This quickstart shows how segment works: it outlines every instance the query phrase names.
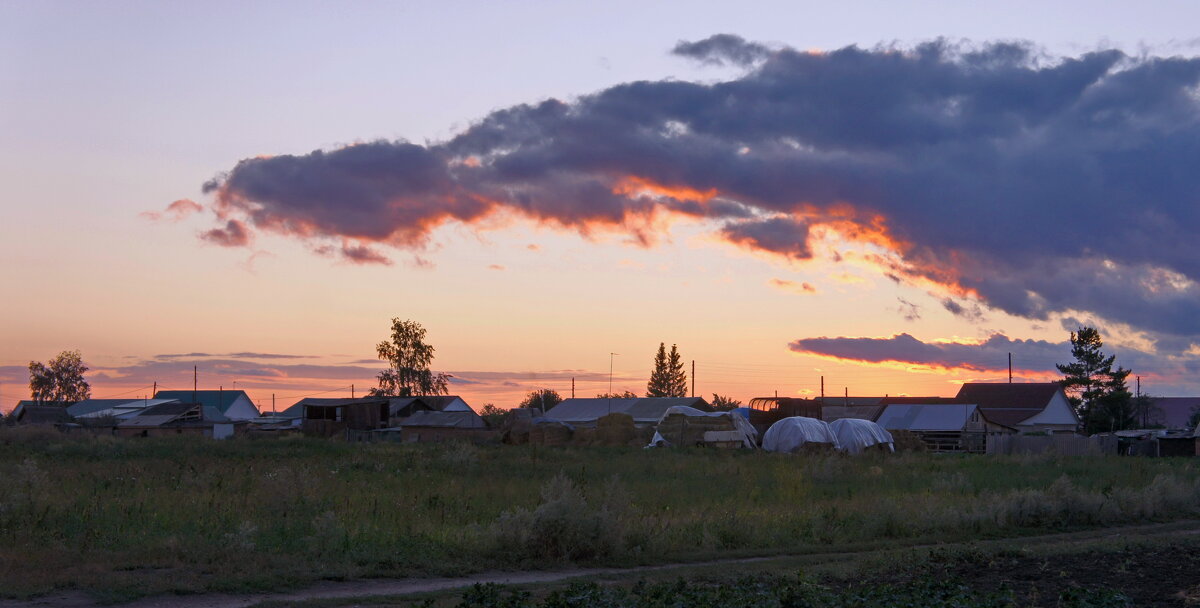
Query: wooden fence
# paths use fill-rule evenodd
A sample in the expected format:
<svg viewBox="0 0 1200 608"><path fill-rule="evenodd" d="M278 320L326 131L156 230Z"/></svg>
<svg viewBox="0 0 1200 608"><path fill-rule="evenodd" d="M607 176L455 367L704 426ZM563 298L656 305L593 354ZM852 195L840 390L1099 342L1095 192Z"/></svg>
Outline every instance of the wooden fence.
<svg viewBox="0 0 1200 608"><path fill-rule="evenodd" d="M1117 455L1117 438L1113 436L1095 436L1089 437L1071 434L1061 434L1037 436L1006 434L988 434L986 454L1006 455L1011 454L1032 454L1051 453L1067 456L1098 455L1102 454Z"/></svg>

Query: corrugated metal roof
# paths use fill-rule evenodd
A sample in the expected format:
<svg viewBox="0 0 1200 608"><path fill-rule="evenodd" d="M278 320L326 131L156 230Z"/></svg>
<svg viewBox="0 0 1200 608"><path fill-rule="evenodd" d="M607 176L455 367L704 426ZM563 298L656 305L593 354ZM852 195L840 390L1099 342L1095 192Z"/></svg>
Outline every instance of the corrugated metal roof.
<svg viewBox="0 0 1200 608"><path fill-rule="evenodd" d="M858 419L871 421L875 419L882 410L884 406L878 405L843 406L839 405L826 405L821 408L822 421L831 422L842 419Z"/></svg>
<svg viewBox="0 0 1200 608"><path fill-rule="evenodd" d="M545 418L568 422L582 422L593 421L610 413L624 413L636 403L638 399L573 398L564 400L545 413Z"/></svg>
<svg viewBox="0 0 1200 608"><path fill-rule="evenodd" d="M436 411L427 411L421 410L399 422L400 427L442 427L465 428L485 428L486 424L483 419L472 411L454 411L450 412Z"/></svg>
<svg viewBox="0 0 1200 608"><path fill-rule="evenodd" d="M1062 390L1059 382L1049 383L964 383L955 399L961 403L973 403L978 405L980 409L989 420L1008 426L1014 426L1042 412L1049 404L1056 394Z"/></svg>
<svg viewBox="0 0 1200 608"><path fill-rule="evenodd" d="M1152 419L1169 428L1187 428L1193 410L1200 407L1200 397L1160 397L1151 399L1150 406L1150 413Z"/></svg>
<svg viewBox="0 0 1200 608"><path fill-rule="evenodd" d="M162 399L172 399L187 403L199 402L206 406L214 407L223 413L228 410L239 397L243 397L253 405L247 394L241 390L199 390L195 391L187 390L162 390L155 393L155 398Z"/></svg>
<svg viewBox="0 0 1200 608"><path fill-rule="evenodd" d="M885 407L875 422L880 426L889 430L932 431L960 431L965 428L970 417L977 409L976 404L893 404Z"/></svg>
<svg viewBox="0 0 1200 608"><path fill-rule="evenodd" d="M566 399L545 413L545 417L566 422L579 423L591 422L611 413L624 413L630 415L636 423L650 424L658 422L666 410L675 406L686 406L704 410L711 409L703 398L632 398L628 399L586 398Z"/></svg>
<svg viewBox="0 0 1200 608"><path fill-rule="evenodd" d="M67 413L76 418L110 415L114 416L121 415L125 416L130 415L140 410L174 400L162 399L90 399L73 404L67 408Z"/></svg>
<svg viewBox="0 0 1200 608"><path fill-rule="evenodd" d="M645 398L639 399L625 412L633 417L635 422L642 423L657 423L668 409L672 407L691 407L703 411L711 409L705 399L697 398Z"/></svg>
<svg viewBox="0 0 1200 608"><path fill-rule="evenodd" d="M18 423L23 424L52 424L70 421L70 417L66 411L66 408L60 405L22 405L21 411L16 414Z"/></svg>

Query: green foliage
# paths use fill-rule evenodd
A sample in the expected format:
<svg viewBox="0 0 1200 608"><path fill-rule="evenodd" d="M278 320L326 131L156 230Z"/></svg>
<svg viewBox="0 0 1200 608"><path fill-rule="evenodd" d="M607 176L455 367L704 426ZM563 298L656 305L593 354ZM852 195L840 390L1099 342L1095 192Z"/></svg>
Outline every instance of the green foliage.
<svg viewBox="0 0 1200 608"><path fill-rule="evenodd" d="M464 593L457 608L862 608L880 606L909 606L927 608L1013 608L1017 603L1011 592L974 591L960 581L928 575L912 581L895 584L876 584L865 582L842 589L828 588L801 576L792 577L761 575L731 580L701 580L652 583L640 582L632 588L588 582L572 582L564 589L553 591L540 603L527 592L512 590L493 584L475 586ZM1060 593L1056 605L1061 608L1126 608L1132 606L1131 600L1122 594L1108 590L1072 588Z"/></svg>
<svg viewBox="0 0 1200 608"><path fill-rule="evenodd" d="M40 404L51 403L66 405L88 399L90 395L90 386L84 376L89 368L83 363L80 351L62 351L47 364L31 361L28 366L30 378L29 384L32 399Z"/></svg>
<svg viewBox="0 0 1200 608"><path fill-rule="evenodd" d="M687 376L683 368L683 363L676 345L672 345L669 355L665 348L665 343L661 343L655 357L654 367L647 385L646 397L671 397L675 398L688 396Z"/></svg>
<svg viewBox="0 0 1200 608"><path fill-rule="evenodd" d="M723 411L732 410L742 406L742 402L713 392L713 397L710 404L715 411Z"/></svg>
<svg viewBox="0 0 1200 608"><path fill-rule="evenodd" d="M646 564L755 553L837 551L857 544L956 540L1200 516L1200 470L1184 459L1028 456L947 458L943 455L909 454L856 458L787 455L717 450L663 450L409 444L359 444L310 439L212 441L188 436L135 440L59 434L42 429L0 427L0 589L9 595L63 588L109 589L116 595L258 589L332 578L462 575L505 565L552 568L569 564Z"/></svg>
<svg viewBox="0 0 1200 608"><path fill-rule="evenodd" d="M501 409L492 403L486 403L481 408L479 414L489 426L494 428L501 425L509 415L509 411Z"/></svg>
<svg viewBox="0 0 1200 608"><path fill-rule="evenodd" d="M1088 433L1108 432L1138 427L1137 410L1127 386L1127 378L1132 371L1119 366L1114 370L1115 355L1105 355L1101 350L1103 342L1098 330L1090 327L1080 327L1077 332L1071 332L1072 355L1074 362L1055 365L1064 376L1061 382Z"/></svg>
<svg viewBox="0 0 1200 608"><path fill-rule="evenodd" d="M574 561L614 555L624 542L625 503L630 498L623 487L615 480L609 484L596 504L590 504L573 481L561 472L549 481L541 490L542 502L533 510L519 507L503 513L490 529L496 555L509 559L544 559Z"/></svg>
<svg viewBox="0 0 1200 608"><path fill-rule="evenodd" d="M435 348L425 343L426 331L418 322L393 318L390 339L381 342L376 346L378 358L389 362L390 368L382 371L377 375L379 386L370 390L370 395L383 396L448 395L448 374L431 372L430 367L434 356Z"/></svg>
<svg viewBox="0 0 1200 608"><path fill-rule="evenodd" d="M538 409L545 412L564 400L557 392L551 389L540 389L529 392L517 407L524 408Z"/></svg>
<svg viewBox="0 0 1200 608"><path fill-rule="evenodd" d="M626 390L619 393L615 392L611 393L605 393L597 394L595 398L602 399L635 399L639 397L631 391Z"/></svg>

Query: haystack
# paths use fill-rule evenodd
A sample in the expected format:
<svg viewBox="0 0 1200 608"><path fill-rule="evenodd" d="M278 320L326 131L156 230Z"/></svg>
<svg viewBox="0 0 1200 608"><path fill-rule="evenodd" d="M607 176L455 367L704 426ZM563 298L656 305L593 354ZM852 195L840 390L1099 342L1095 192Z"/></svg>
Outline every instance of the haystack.
<svg viewBox="0 0 1200 608"><path fill-rule="evenodd" d="M612 413L597 419L593 445L610 446L628 446L637 444L638 434L633 417L625 413Z"/></svg>
<svg viewBox="0 0 1200 608"><path fill-rule="evenodd" d="M537 445L550 446L567 446L571 441L573 430L571 426L561 422L541 418L534 420L533 426L529 432L529 443Z"/></svg>
<svg viewBox="0 0 1200 608"><path fill-rule="evenodd" d="M658 423L655 436L650 445L669 445L679 447L701 446L724 447L756 447L756 432L747 420L739 414L731 412L703 412L694 408L683 406L669 408Z"/></svg>

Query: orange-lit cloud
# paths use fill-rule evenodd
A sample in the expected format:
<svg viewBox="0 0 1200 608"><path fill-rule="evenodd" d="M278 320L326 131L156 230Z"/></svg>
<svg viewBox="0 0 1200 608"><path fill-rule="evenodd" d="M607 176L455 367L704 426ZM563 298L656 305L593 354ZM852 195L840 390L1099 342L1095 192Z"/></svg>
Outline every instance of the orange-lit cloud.
<svg viewBox="0 0 1200 608"><path fill-rule="evenodd" d="M189 199L179 199L169 204L164 211L146 211L139 214L142 217L154 221L167 220L177 222L194 213L202 211L203 207L198 203Z"/></svg>
<svg viewBox="0 0 1200 608"><path fill-rule="evenodd" d="M769 285L791 292L809 295L817 293L817 288L808 282L798 282L784 279L774 278L769 281Z"/></svg>
<svg viewBox="0 0 1200 608"><path fill-rule="evenodd" d="M1200 260L1188 245L1199 226L1193 210L1200 185L1200 148L1190 144L1200 138L1200 58L1131 56L1110 48L1046 63L1030 45L1003 43L972 45L935 41L910 47L846 48L818 53L768 46L725 34L675 46L678 56L742 68L739 76L717 83L664 80L620 84L568 101L553 99L496 110L442 142L373 141L300 155L247 158L203 187L223 225L203 235L221 245L249 244L255 230L306 239L423 250L438 227L455 223L488 230L514 217L586 236L615 232L643 248L668 238L672 221L702 221L735 246L797 262L811 260L822 230L862 250L844 259L872 267L886 277L933 292L954 314L972 316L974 304L1041 321L1069 310L1082 310L1153 334L1159 347L1183 352L1200 341Z"/></svg>

